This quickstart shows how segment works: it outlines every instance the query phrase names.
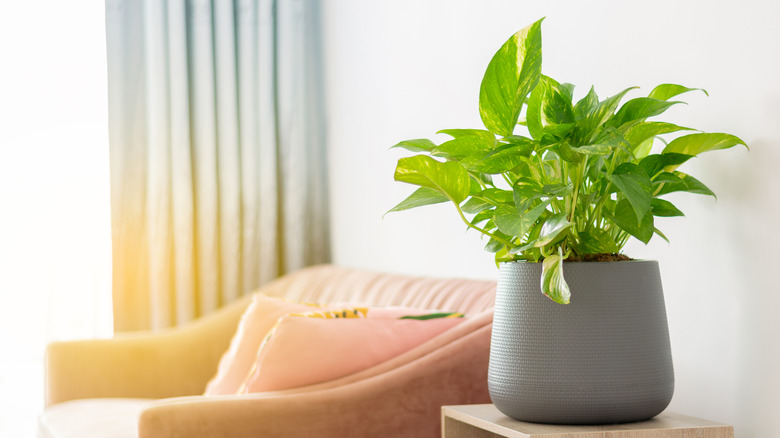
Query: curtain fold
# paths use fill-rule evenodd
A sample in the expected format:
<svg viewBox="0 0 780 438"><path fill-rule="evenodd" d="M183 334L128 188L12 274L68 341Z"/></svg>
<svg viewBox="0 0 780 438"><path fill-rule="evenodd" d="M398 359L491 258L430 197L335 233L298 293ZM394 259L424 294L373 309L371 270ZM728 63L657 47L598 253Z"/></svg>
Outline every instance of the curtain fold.
<svg viewBox="0 0 780 438"><path fill-rule="evenodd" d="M114 318L116 331L167 327L180 324L215 309L281 274L307 265L329 261L330 253L319 14L319 0L107 0L106 15L109 88L109 127L111 160Z"/></svg>

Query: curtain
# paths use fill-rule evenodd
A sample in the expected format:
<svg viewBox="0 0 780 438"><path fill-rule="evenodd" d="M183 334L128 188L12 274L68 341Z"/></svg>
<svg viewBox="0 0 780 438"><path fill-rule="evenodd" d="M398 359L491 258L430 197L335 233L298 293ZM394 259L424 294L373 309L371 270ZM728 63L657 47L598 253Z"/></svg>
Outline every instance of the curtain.
<svg viewBox="0 0 780 438"><path fill-rule="evenodd" d="M112 218L114 326L116 331L161 328L180 324L215 309L281 274L304 266L328 261L330 254L324 124L319 2L315 0L106 0L106 16L109 98L109 128Z"/></svg>

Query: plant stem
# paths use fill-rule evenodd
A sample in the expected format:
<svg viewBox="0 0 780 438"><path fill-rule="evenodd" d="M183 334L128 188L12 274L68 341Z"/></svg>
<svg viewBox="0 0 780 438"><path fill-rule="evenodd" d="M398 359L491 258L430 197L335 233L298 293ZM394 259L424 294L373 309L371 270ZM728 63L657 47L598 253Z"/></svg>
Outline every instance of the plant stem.
<svg viewBox="0 0 780 438"><path fill-rule="evenodd" d="M513 247L516 245L484 229L470 223L465 216L462 211L459 205L454 203L459 215L463 221L468 227L476 230L481 233L486 235L500 243L508 247Z"/></svg>
<svg viewBox="0 0 780 438"><path fill-rule="evenodd" d="M576 180L573 180L572 183L574 186L571 203L569 218L568 217L569 222L573 222L581 183L584 177L584 170L587 165L588 157L586 156L581 165L578 165L575 169L575 175Z"/></svg>
<svg viewBox="0 0 780 438"><path fill-rule="evenodd" d="M510 187L510 188L514 188L512 180L505 174L507 173L503 173L501 174L505 181Z"/></svg>
<svg viewBox="0 0 780 438"><path fill-rule="evenodd" d="M654 192L652 196L654 198L659 194L665 184L665 182L661 182L658 187Z"/></svg>

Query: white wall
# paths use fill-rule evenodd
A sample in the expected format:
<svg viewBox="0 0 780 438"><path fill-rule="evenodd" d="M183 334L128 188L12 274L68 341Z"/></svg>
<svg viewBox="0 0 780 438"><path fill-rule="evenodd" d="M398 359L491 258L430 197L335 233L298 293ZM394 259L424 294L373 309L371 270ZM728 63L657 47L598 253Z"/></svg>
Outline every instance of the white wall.
<svg viewBox="0 0 780 438"><path fill-rule="evenodd" d="M515 31L546 15L543 31L544 73L578 85L581 94L593 83L602 98L635 84L646 94L657 83L670 82L708 89L710 97L694 93L684 97L691 104L668 111L669 121L709 131L734 133L748 142L752 150L735 149L698 158L686 168L720 195L718 200L690 195L675 198L687 217L660 222L672 244L654 240L650 245L632 244L625 251L634 257L660 260L670 322L677 386L671 409L736 425L738 437L774 437L780 424L780 327L775 316L780 303L775 277L780 266L778 226L780 222L780 177L775 169L780 165L780 27L776 26L780 4L767 0L732 2L706 0L686 1L622 2L566 0L553 2L441 0L366 1L338 0L325 3L325 38L335 262L345 265L385 271L494 279L496 270L478 235L465 230L450 206L442 205L381 216L414 189L392 180L393 168L403 152L387 149L401 139L431 137L437 129L481 126L477 108L479 82L492 53Z"/></svg>

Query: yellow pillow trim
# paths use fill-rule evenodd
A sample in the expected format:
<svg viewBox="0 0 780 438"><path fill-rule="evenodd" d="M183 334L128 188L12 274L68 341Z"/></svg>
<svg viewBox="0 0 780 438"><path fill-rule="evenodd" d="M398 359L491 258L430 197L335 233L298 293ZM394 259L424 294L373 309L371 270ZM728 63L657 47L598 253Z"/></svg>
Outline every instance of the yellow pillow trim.
<svg viewBox="0 0 780 438"><path fill-rule="evenodd" d="M307 317L326 319L342 319L363 318L367 318L368 308L360 307L362 308L352 308L337 310L328 310L299 313L291 313L285 316Z"/></svg>

